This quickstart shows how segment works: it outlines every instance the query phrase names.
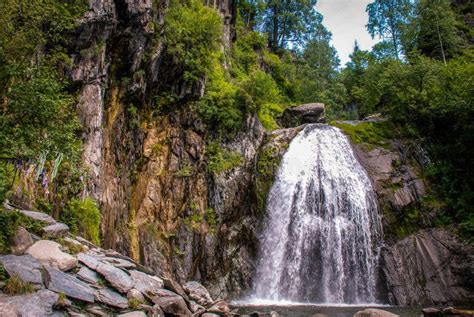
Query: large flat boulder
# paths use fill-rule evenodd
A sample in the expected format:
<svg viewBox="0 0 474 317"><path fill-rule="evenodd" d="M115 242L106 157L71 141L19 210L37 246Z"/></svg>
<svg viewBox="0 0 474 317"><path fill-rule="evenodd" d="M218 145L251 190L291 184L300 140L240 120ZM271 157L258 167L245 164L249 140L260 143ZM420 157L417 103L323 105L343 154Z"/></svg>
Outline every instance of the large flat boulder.
<svg viewBox="0 0 474 317"><path fill-rule="evenodd" d="M97 267L96 271L102 275L115 289L122 293L125 293L133 287L132 279L130 277L126 272L109 264L104 263L100 263Z"/></svg>
<svg viewBox="0 0 474 317"><path fill-rule="evenodd" d="M55 223L42 228L42 230L47 237L50 238L57 238L66 236L69 232L69 228L66 224L62 223Z"/></svg>
<svg viewBox="0 0 474 317"><path fill-rule="evenodd" d="M27 249L26 253L30 255L42 263L42 264L57 268L63 271L67 271L73 269L77 264L77 259L69 254L61 251L59 244L53 241L45 240L40 240Z"/></svg>
<svg viewBox="0 0 474 317"><path fill-rule="evenodd" d="M387 311L386 311L379 309L368 308L358 312L353 316L356 317L399 317L399 315L394 314Z"/></svg>
<svg viewBox="0 0 474 317"><path fill-rule="evenodd" d="M325 123L325 105L321 103L310 103L294 107L290 107L285 110L280 120L281 125L286 128L295 127L303 124L310 123Z"/></svg>
<svg viewBox="0 0 474 317"><path fill-rule="evenodd" d="M54 218L47 214L42 212L25 210L17 210L17 211L30 218L37 221L41 221L46 223L49 224L54 224L57 222Z"/></svg>
<svg viewBox="0 0 474 317"><path fill-rule="evenodd" d="M124 297L118 293L109 289L106 288L98 290L95 294L95 300L103 303L110 306L122 309L128 308L128 302L127 298Z"/></svg>
<svg viewBox="0 0 474 317"><path fill-rule="evenodd" d="M41 263L30 255L17 256L15 255L5 255L0 257L0 263L5 269L10 276L17 275L21 280L41 286L43 285L42 275L41 271L42 267Z"/></svg>
<svg viewBox="0 0 474 317"><path fill-rule="evenodd" d="M81 300L86 302L93 303L95 299L95 292L90 286L76 278L75 276L68 274L56 269L51 267L45 266L45 284L47 288L53 291L58 293L62 293L71 298Z"/></svg>
<svg viewBox="0 0 474 317"><path fill-rule="evenodd" d="M159 290L163 288L163 281L159 278L155 276L150 275L137 270L130 270L129 272L133 283L133 287L145 295L152 296L156 295Z"/></svg>
<svg viewBox="0 0 474 317"><path fill-rule="evenodd" d="M59 295L51 291L43 289L35 293L18 296L0 296L0 316L25 316L25 317L29 316L33 317L40 316L50 316L53 312L53 305L57 302Z"/></svg>

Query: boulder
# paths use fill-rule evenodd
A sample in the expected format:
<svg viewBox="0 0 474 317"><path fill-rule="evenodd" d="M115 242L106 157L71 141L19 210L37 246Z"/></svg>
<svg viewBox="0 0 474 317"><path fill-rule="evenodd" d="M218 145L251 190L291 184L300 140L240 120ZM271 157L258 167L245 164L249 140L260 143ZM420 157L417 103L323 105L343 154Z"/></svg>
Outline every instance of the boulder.
<svg viewBox="0 0 474 317"><path fill-rule="evenodd" d="M10 276L16 275L21 278L24 282L29 282L41 286L43 285L42 275L41 272L42 266L40 262L31 256L29 255L18 256L14 255L6 255L4 256L0 256L0 263L5 269Z"/></svg>
<svg viewBox="0 0 474 317"><path fill-rule="evenodd" d="M77 259L69 254L66 253L60 250L60 245L54 241L44 240L40 240L35 243L27 249L26 253L30 255L35 258L43 264L51 266L59 269L63 271L67 271L73 268L77 265Z"/></svg>
<svg viewBox="0 0 474 317"><path fill-rule="evenodd" d="M117 315L117 317L147 317L147 315L142 311L133 311L126 313Z"/></svg>
<svg viewBox="0 0 474 317"><path fill-rule="evenodd" d="M166 314L177 315L192 316L191 312L188 308L184 299L180 295L175 294L174 296L163 296L165 297L156 296L152 298L152 301L160 307Z"/></svg>
<svg viewBox="0 0 474 317"><path fill-rule="evenodd" d="M34 241L32 235L24 228L20 226L19 226L10 241L10 245L12 253L16 255L22 255L30 246L34 244Z"/></svg>
<svg viewBox="0 0 474 317"><path fill-rule="evenodd" d="M209 312L220 314L226 314L230 313L230 309L227 303L223 300L218 300L212 304L213 305L206 310Z"/></svg>
<svg viewBox="0 0 474 317"><path fill-rule="evenodd" d="M125 293L133 287L132 279L130 277L126 272L109 264L103 263L99 263L96 270L99 273L117 290L122 293Z"/></svg>
<svg viewBox="0 0 474 317"><path fill-rule="evenodd" d="M71 298L81 300L86 302L93 303L94 301L94 290L89 286L75 277L69 274L64 273L52 267L45 266L44 270L45 282L46 287L51 290L58 293L62 293Z"/></svg>
<svg viewBox="0 0 474 317"><path fill-rule="evenodd" d="M135 300L141 303L142 303L146 300L145 299L142 293L138 290L134 288L131 288L127 293L127 298L130 300Z"/></svg>
<svg viewBox="0 0 474 317"><path fill-rule="evenodd" d="M49 215L48 214L36 211L21 210L17 210L17 211L30 218L37 221L41 221L46 223L49 224L54 224L57 222L54 218Z"/></svg>
<svg viewBox="0 0 474 317"><path fill-rule="evenodd" d="M47 237L52 238L57 238L66 236L69 232L69 228L66 224L62 223L56 223L45 227L41 229Z"/></svg>
<svg viewBox="0 0 474 317"><path fill-rule="evenodd" d="M203 306L207 306L213 303L213 300L210 295L207 289L201 284L195 281L190 281L184 284L183 283L183 288L189 296L190 299L195 301L199 304Z"/></svg>
<svg viewBox="0 0 474 317"><path fill-rule="evenodd" d="M365 309L354 314L354 317L398 317L400 316L383 310L370 308L369 309Z"/></svg>
<svg viewBox="0 0 474 317"><path fill-rule="evenodd" d="M98 290L95 294L95 300L103 303L110 306L122 309L128 308L128 299L122 296L118 293L109 289L106 288Z"/></svg>
<svg viewBox="0 0 474 317"><path fill-rule="evenodd" d="M77 256L78 260L82 263L84 264L91 269L95 271L96 271L100 263L100 260L97 258L93 256L83 253L79 253Z"/></svg>
<svg viewBox="0 0 474 317"><path fill-rule="evenodd" d="M150 296L156 295L159 290L164 286L163 281L159 278L155 276L150 275L137 270L130 270L129 273L133 283L133 287L139 291L143 294Z"/></svg>
<svg viewBox="0 0 474 317"><path fill-rule="evenodd" d="M281 125L286 128L295 127L307 123L325 123L325 105L321 103L310 103L294 107L290 107L285 110L280 120Z"/></svg>
<svg viewBox="0 0 474 317"><path fill-rule="evenodd" d="M82 280L90 284L94 285L98 285L99 279L100 278L98 274L94 271L85 266L84 265L77 273L77 277Z"/></svg>
<svg viewBox="0 0 474 317"><path fill-rule="evenodd" d="M45 316L50 316L53 312L53 305L57 302L59 295L48 290L43 289L35 293L18 296L0 296L0 316Z"/></svg>
<svg viewBox="0 0 474 317"><path fill-rule="evenodd" d="M187 302L189 302L189 300L188 296L180 284L175 281L174 279L170 278L163 278L163 283L165 288L170 290L181 296Z"/></svg>
<svg viewBox="0 0 474 317"><path fill-rule="evenodd" d="M442 311L436 308L425 308L421 310L423 311L422 312L424 317L431 316L443 316Z"/></svg>

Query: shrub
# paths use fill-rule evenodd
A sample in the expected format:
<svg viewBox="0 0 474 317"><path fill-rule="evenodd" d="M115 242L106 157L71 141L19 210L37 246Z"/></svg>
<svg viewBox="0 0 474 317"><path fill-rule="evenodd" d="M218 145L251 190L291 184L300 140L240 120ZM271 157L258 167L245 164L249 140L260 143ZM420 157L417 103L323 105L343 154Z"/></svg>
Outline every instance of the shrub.
<svg viewBox="0 0 474 317"><path fill-rule="evenodd" d="M7 279L3 288L3 292L6 294L11 295L19 295L31 293L35 291L35 289L34 285L28 282L23 281L20 277L19 277L15 275Z"/></svg>
<svg viewBox="0 0 474 317"><path fill-rule="evenodd" d="M233 168L239 166L243 163L243 157L238 153L232 152L223 148L216 142L212 142L207 146L206 151L208 158L208 163L207 168L209 172L217 174L224 172Z"/></svg>
<svg viewBox="0 0 474 317"><path fill-rule="evenodd" d="M187 81L194 82L200 79L211 70L212 64L213 53L219 50L222 34L222 22L216 10L205 6L199 0L189 0L182 3L173 0L165 15L164 38L169 55L173 57L175 64L184 65L185 71L184 76Z"/></svg>
<svg viewBox="0 0 474 317"><path fill-rule="evenodd" d="M100 233L100 211L95 201L91 198L86 198L83 200L73 198L68 204L65 210L61 216L62 221L69 225L72 233L81 235L95 244L100 244L99 231Z"/></svg>

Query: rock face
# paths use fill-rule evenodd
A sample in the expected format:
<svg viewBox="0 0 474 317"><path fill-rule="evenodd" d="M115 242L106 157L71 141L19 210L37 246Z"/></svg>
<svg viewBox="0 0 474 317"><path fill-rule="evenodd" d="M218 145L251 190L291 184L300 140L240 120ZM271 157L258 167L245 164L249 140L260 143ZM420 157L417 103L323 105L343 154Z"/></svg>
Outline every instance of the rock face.
<svg viewBox="0 0 474 317"><path fill-rule="evenodd" d="M13 255L5 255L0 257L0 263L5 269L10 276L16 275L21 278L25 282L29 282L41 286L43 285L42 276L42 272L41 274L42 267L41 263L30 255L17 256Z"/></svg>
<svg viewBox="0 0 474 317"><path fill-rule="evenodd" d="M383 271L388 287L390 303L398 305L449 305L453 304L460 305L474 302L474 249L468 244L461 243L451 232L441 229L431 229L414 234L382 250Z"/></svg>
<svg viewBox="0 0 474 317"><path fill-rule="evenodd" d="M290 107L285 110L280 120L281 125L286 128L295 127L307 123L325 123L325 105L321 103L308 103L310 104L305 104L295 107Z"/></svg>

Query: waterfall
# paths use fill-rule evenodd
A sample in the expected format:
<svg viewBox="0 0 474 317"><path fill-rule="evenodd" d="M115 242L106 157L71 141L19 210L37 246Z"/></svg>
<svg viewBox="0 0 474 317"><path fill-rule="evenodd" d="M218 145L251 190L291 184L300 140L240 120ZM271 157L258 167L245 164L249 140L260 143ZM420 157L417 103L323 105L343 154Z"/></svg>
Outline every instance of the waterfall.
<svg viewBox="0 0 474 317"><path fill-rule="evenodd" d="M356 158L347 137L337 128L325 125L313 124L305 127L292 141L283 157L274 182L268 195L266 209L267 217L261 243L259 260L255 280L254 298L274 300L285 300L316 303L364 303L375 302L377 250L381 229L377 206L376 196L367 174Z"/></svg>

